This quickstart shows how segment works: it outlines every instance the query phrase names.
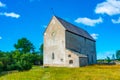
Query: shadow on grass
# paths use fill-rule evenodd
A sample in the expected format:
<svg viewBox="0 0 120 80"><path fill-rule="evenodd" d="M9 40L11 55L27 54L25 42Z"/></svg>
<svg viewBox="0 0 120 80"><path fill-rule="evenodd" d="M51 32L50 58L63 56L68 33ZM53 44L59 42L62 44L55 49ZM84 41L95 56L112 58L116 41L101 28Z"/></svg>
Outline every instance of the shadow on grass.
<svg viewBox="0 0 120 80"><path fill-rule="evenodd" d="M13 71L4 71L0 73L0 77L6 75L13 73L17 73L19 71L15 70Z"/></svg>

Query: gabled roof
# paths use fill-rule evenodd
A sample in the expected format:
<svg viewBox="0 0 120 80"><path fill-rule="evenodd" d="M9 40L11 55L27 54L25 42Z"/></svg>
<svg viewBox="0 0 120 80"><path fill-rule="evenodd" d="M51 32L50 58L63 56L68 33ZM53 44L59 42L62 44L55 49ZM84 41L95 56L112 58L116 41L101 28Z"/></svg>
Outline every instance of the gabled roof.
<svg viewBox="0 0 120 80"><path fill-rule="evenodd" d="M90 35L89 33L81 28L74 25L68 22L61 18L57 16L55 16L58 21L62 24L67 31L71 32L80 36L84 37L93 41L95 41Z"/></svg>

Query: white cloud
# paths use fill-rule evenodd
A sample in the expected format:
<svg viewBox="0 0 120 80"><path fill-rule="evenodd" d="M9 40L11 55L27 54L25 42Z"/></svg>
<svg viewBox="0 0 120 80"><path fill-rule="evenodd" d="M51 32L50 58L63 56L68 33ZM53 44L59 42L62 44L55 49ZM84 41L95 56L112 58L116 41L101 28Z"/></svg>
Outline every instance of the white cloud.
<svg viewBox="0 0 120 80"><path fill-rule="evenodd" d="M19 18L20 16L20 15L13 12L10 13L6 12L0 12L0 15L3 16L15 18ZM6 4L5 4L0 1L0 7L6 7Z"/></svg>
<svg viewBox="0 0 120 80"><path fill-rule="evenodd" d="M86 17L82 18L77 18L75 21L75 22L85 24L83 25L91 26L95 26L95 25L103 22L102 18L101 17L97 19L90 19Z"/></svg>
<svg viewBox="0 0 120 80"><path fill-rule="evenodd" d="M119 24L120 22L120 18L119 16L118 20L112 19L112 22L115 24Z"/></svg>
<svg viewBox="0 0 120 80"><path fill-rule="evenodd" d="M0 7L6 7L6 4L5 4L0 1Z"/></svg>
<svg viewBox="0 0 120 80"><path fill-rule="evenodd" d="M1 35L0 37L0 41L2 39Z"/></svg>
<svg viewBox="0 0 120 80"><path fill-rule="evenodd" d="M111 16L114 15L120 14L120 0L105 0L107 1L97 4L95 11L96 13L101 14L106 14Z"/></svg>
<svg viewBox="0 0 120 80"><path fill-rule="evenodd" d="M6 16L6 17L19 18L20 16L20 15L13 12L9 13L5 12L4 13L0 13L0 15Z"/></svg>
<svg viewBox="0 0 120 80"><path fill-rule="evenodd" d="M93 33L91 35L94 39L98 39L99 34Z"/></svg>

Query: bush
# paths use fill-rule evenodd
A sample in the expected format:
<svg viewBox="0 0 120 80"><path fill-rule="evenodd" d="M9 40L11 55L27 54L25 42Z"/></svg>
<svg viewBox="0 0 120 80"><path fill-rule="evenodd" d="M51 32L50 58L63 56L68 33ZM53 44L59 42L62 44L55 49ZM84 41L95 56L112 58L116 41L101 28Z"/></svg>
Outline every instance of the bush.
<svg viewBox="0 0 120 80"><path fill-rule="evenodd" d="M15 64L10 64L12 65L7 65L7 71L14 70L18 69L17 68L17 65Z"/></svg>
<svg viewBox="0 0 120 80"><path fill-rule="evenodd" d="M0 60L0 74L3 70L3 64Z"/></svg>
<svg viewBox="0 0 120 80"><path fill-rule="evenodd" d="M36 52L35 51L32 55L30 52L26 53L19 53L21 52L17 50L15 51L8 52L0 53L0 72L3 71L18 70L20 71L27 70L31 69L33 64L35 65L39 65L43 63L43 55L40 55Z"/></svg>
<svg viewBox="0 0 120 80"><path fill-rule="evenodd" d="M23 60L19 61L17 63L17 70L19 71L30 70L32 68L32 64L27 61Z"/></svg>

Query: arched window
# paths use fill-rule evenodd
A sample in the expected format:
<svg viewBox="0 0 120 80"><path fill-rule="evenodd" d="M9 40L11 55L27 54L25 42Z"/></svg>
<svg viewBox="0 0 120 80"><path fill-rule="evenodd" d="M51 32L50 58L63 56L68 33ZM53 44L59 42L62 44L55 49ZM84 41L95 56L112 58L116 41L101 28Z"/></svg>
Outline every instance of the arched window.
<svg viewBox="0 0 120 80"><path fill-rule="evenodd" d="M69 60L69 64L73 64L73 60Z"/></svg>
<svg viewBox="0 0 120 80"><path fill-rule="evenodd" d="M52 53L52 59L56 58L54 57L54 53Z"/></svg>

